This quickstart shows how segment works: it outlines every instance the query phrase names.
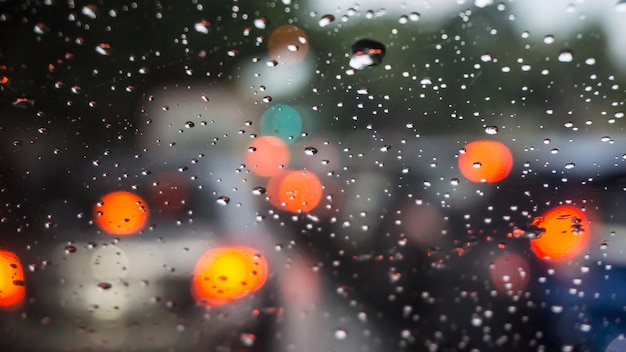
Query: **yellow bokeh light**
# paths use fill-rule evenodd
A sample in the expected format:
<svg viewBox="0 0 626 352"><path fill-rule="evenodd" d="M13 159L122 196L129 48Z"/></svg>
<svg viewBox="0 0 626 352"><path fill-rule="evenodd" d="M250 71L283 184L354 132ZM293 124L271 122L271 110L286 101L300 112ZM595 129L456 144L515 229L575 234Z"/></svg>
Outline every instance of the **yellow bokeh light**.
<svg viewBox="0 0 626 352"><path fill-rule="evenodd" d="M204 253L195 266L191 290L194 298L198 304L209 306L219 306L244 297L248 294L262 288L268 276L268 265L264 256L254 248L239 246L212 248Z"/></svg>

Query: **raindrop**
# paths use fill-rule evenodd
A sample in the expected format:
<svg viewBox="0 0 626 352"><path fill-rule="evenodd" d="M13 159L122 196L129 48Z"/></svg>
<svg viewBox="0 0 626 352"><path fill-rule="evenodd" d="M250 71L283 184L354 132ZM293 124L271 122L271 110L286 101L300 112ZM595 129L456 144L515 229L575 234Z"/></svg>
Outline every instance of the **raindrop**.
<svg viewBox="0 0 626 352"><path fill-rule="evenodd" d="M498 127L496 126L489 126L485 127L485 132L490 135L494 135L498 133Z"/></svg>
<svg viewBox="0 0 626 352"><path fill-rule="evenodd" d="M69 245L65 247L65 253L68 254L74 253L78 250L77 249L76 247L72 245Z"/></svg>
<svg viewBox="0 0 626 352"><path fill-rule="evenodd" d="M240 337L242 344L247 347L251 347L254 345L256 338L257 337L253 334L251 333L242 333Z"/></svg>
<svg viewBox="0 0 626 352"><path fill-rule="evenodd" d="M555 39L553 35L546 35L543 40L545 44L550 44L554 43L554 41Z"/></svg>
<svg viewBox="0 0 626 352"><path fill-rule="evenodd" d="M575 167L575 163L567 163L565 166L566 169L573 169Z"/></svg>
<svg viewBox="0 0 626 352"><path fill-rule="evenodd" d="M254 26L258 29L265 29L267 26L269 21L267 18L263 17L262 17L254 20Z"/></svg>
<svg viewBox="0 0 626 352"><path fill-rule="evenodd" d="M474 3L475 6L479 8L484 8L488 6L493 4L494 2L494 0L475 0Z"/></svg>
<svg viewBox="0 0 626 352"><path fill-rule="evenodd" d="M12 103L12 105L16 108L22 109L24 110L29 109L33 107L35 103L35 100L30 98L23 97L15 99Z"/></svg>
<svg viewBox="0 0 626 352"><path fill-rule="evenodd" d="M362 70L366 68L375 66L381 63L385 53L385 44L369 39L361 39L353 44L351 50L351 57L349 63L350 67L357 70Z"/></svg>
<svg viewBox="0 0 626 352"><path fill-rule="evenodd" d="M35 33L36 34L41 35L45 34L49 32L49 28L44 23L40 22L34 26L33 30Z"/></svg>
<svg viewBox="0 0 626 352"><path fill-rule="evenodd" d="M204 34L208 34L209 32L208 28L212 25L211 24L209 21L203 20L201 21L199 21L194 24L194 29L198 32Z"/></svg>
<svg viewBox="0 0 626 352"><path fill-rule="evenodd" d="M563 306L559 305L554 305L551 307L551 311L556 314L558 314L562 312L563 310Z"/></svg>
<svg viewBox="0 0 626 352"><path fill-rule="evenodd" d="M347 331L343 329L337 329L334 334L335 338L339 340L343 340L347 338Z"/></svg>
<svg viewBox="0 0 626 352"><path fill-rule="evenodd" d="M312 147L306 147L304 150L305 154L310 156L314 155L318 153L318 150L316 148Z"/></svg>
<svg viewBox="0 0 626 352"><path fill-rule="evenodd" d="M485 53L481 55L481 61L485 62L489 62L493 60L492 54L490 53Z"/></svg>
<svg viewBox="0 0 626 352"><path fill-rule="evenodd" d="M188 128L193 128L195 126L194 122L190 121L188 121L185 123L185 127Z"/></svg>
<svg viewBox="0 0 626 352"><path fill-rule="evenodd" d="M266 193L266 189L263 187L262 187L258 186L260 187L255 187L252 192L254 196L255 195L262 195Z"/></svg>
<svg viewBox="0 0 626 352"><path fill-rule="evenodd" d="M97 6L95 5L87 5L82 7L81 12L84 15L92 19L96 19L97 15Z"/></svg>
<svg viewBox="0 0 626 352"><path fill-rule="evenodd" d="M421 16L420 13L416 12L413 12L408 15L409 20L410 20L415 22L419 20Z"/></svg>
<svg viewBox="0 0 626 352"><path fill-rule="evenodd" d="M225 205L229 204L230 200L230 198L225 196L221 196L217 198L217 203L220 205Z"/></svg>
<svg viewBox="0 0 626 352"><path fill-rule="evenodd" d="M102 290L107 290L111 288L112 286L112 284L107 282L102 282L98 284L98 287Z"/></svg>
<svg viewBox="0 0 626 352"><path fill-rule="evenodd" d="M335 16L330 14L321 17L318 23L320 27L324 27L328 25L334 21L335 20Z"/></svg>
<svg viewBox="0 0 626 352"><path fill-rule="evenodd" d="M457 178L452 178L450 181L451 185L456 186L460 183L460 180Z"/></svg>
<svg viewBox="0 0 626 352"><path fill-rule="evenodd" d="M482 319L480 317L476 316L471 319L471 322L473 326L478 327L482 325Z"/></svg>
<svg viewBox="0 0 626 352"><path fill-rule="evenodd" d="M98 45L97 45L95 49L98 54L106 56L110 55L111 51L111 45L106 43L102 43Z"/></svg>
<svg viewBox="0 0 626 352"><path fill-rule="evenodd" d="M573 52L570 50L566 49L561 51L558 57L558 61L563 62L572 62L573 60Z"/></svg>

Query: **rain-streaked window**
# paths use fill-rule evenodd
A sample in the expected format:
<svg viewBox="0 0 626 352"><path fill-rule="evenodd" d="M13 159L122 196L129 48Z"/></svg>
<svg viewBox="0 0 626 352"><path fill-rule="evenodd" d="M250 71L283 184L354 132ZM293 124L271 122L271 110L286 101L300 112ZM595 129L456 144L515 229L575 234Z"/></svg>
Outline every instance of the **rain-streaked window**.
<svg viewBox="0 0 626 352"><path fill-rule="evenodd" d="M537 0L347 1L282 0L85 2L72 0L0 1L0 351L381 351L589 351L614 352L626 350L626 142L624 115L626 96L626 2L614 0L541 1Z"/></svg>

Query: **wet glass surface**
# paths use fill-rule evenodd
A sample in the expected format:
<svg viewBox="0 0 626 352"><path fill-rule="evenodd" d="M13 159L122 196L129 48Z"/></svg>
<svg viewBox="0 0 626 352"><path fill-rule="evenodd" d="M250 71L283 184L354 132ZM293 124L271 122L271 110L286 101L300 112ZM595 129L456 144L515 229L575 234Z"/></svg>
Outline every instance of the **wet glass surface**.
<svg viewBox="0 0 626 352"><path fill-rule="evenodd" d="M2 351L621 351L626 345L626 233L625 206L626 136L624 132L626 4L622 1L515 1L465 0L405 2L279 1L188 1L84 2L45 0L0 2L0 345Z"/></svg>

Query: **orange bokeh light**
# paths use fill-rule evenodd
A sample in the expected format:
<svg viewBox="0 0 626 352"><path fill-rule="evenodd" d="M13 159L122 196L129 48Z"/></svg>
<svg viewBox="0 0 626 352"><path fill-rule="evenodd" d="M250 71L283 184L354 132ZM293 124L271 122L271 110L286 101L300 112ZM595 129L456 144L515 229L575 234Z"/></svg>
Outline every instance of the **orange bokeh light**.
<svg viewBox="0 0 626 352"><path fill-rule="evenodd" d="M492 282L498 291L505 293L511 293L524 290L528 284L530 279L529 265L526 259L519 255L514 253L504 253L498 257L490 267L490 275Z"/></svg>
<svg viewBox="0 0 626 352"><path fill-rule="evenodd" d="M284 168L288 166L290 158L290 152L286 143L280 138L273 136L263 136L257 138L250 142L246 151L246 163L251 171L260 176L267 177L274 176L282 172Z"/></svg>
<svg viewBox="0 0 626 352"><path fill-rule="evenodd" d="M283 25L273 30L268 39L268 51L271 58L281 63L292 64L303 61L307 54L308 53L309 45L308 37L302 29L294 25L289 24L287 25Z"/></svg>
<svg viewBox="0 0 626 352"><path fill-rule="evenodd" d="M502 180L508 176L513 166L513 157L508 147L500 142L487 140L479 140L467 144L464 148L465 152L460 154L458 160L459 168L464 177L473 182L497 182Z"/></svg>
<svg viewBox="0 0 626 352"><path fill-rule="evenodd" d="M15 253L5 250L0 250L0 309L13 310L19 308L24 301L25 297L25 286L23 269L19 259Z"/></svg>
<svg viewBox="0 0 626 352"><path fill-rule="evenodd" d="M282 173L269 180L267 187L267 192L271 203L278 208L287 210L295 213L308 212L314 209L321 201L323 194L323 187L321 182L317 176L313 172L305 170L296 170Z"/></svg>
<svg viewBox="0 0 626 352"><path fill-rule="evenodd" d="M219 306L244 297L249 293L256 291L264 285L268 275L268 264L264 256L255 248L240 246L230 246L211 249L204 253L197 262L194 271L191 287L192 295L198 304L209 306Z"/></svg>
<svg viewBox="0 0 626 352"><path fill-rule="evenodd" d="M587 245L590 237L589 222L584 212L575 206L567 205L560 205L550 210L540 217L535 218L532 225L544 230L537 238L531 240L531 248L538 257L542 259L548 259L557 261L569 259L579 254Z"/></svg>
<svg viewBox="0 0 626 352"><path fill-rule="evenodd" d="M122 191L118 191L107 194L98 201L94 208L94 219L99 228L111 234L120 235L131 235L141 230L147 222L149 214L148 208L146 202L140 197L133 193Z"/></svg>

